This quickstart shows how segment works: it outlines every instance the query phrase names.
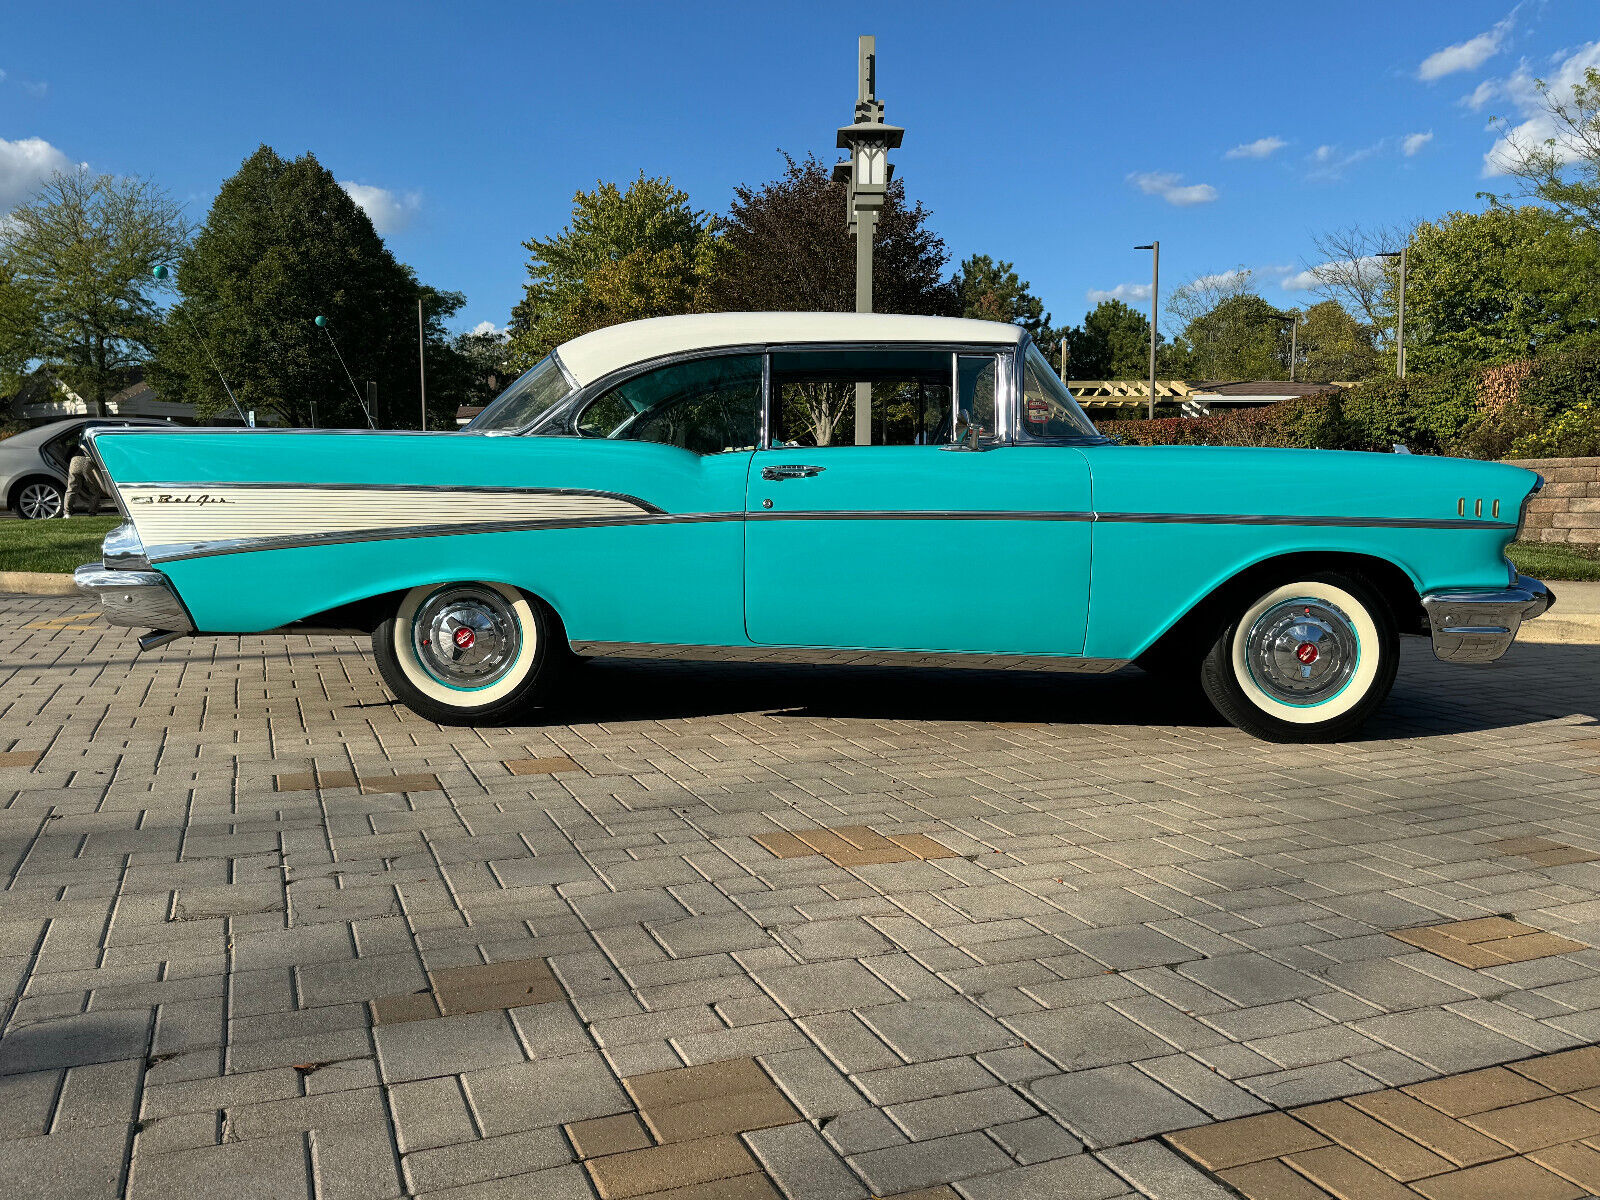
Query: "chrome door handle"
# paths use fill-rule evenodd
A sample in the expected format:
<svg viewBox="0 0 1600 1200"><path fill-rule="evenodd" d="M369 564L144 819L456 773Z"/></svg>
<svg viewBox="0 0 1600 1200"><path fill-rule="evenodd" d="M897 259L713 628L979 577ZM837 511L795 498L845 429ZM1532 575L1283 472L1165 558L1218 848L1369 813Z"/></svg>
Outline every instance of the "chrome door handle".
<svg viewBox="0 0 1600 1200"><path fill-rule="evenodd" d="M821 466L794 464L782 464L762 467L761 475L764 480L775 481L787 479L813 477L821 473L825 468Z"/></svg>

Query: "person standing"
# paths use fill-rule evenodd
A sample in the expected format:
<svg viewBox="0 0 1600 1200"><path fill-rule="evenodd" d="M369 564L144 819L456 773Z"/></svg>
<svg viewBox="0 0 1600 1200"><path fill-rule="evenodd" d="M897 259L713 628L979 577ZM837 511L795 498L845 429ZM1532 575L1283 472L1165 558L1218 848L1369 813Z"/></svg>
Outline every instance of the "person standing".
<svg viewBox="0 0 1600 1200"><path fill-rule="evenodd" d="M80 437L69 465L67 489L63 498L60 516L63 520L70 517L75 497L83 497L88 504L90 515L97 515L107 492L104 482L88 450L86 441Z"/></svg>

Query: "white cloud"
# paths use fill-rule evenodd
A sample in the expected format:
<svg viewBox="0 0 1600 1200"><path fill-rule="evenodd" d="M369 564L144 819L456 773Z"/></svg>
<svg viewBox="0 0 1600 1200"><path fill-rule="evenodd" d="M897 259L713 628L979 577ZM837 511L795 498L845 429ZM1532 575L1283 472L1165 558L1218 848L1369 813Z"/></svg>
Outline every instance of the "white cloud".
<svg viewBox="0 0 1600 1200"><path fill-rule="evenodd" d="M1130 304L1137 302L1147 303L1150 296L1150 285L1146 283L1122 283L1109 290L1091 289L1085 294L1091 306L1110 300L1117 300Z"/></svg>
<svg viewBox="0 0 1600 1200"><path fill-rule="evenodd" d="M421 196L416 191L402 193L379 187L340 180L339 186L367 213L379 235L388 235L402 230L410 224L420 206Z"/></svg>
<svg viewBox="0 0 1600 1200"><path fill-rule="evenodd" d="M24 201L55 171L70 169L73 165L62 152L41 138L34 137L10 141L0 138L0 212L8 211Z"/></svg>
<svg viewBox="0 0 1600 1200"><path fill-rule="evenodd" d="M502 339L506 337L506 330L489 320L483 320L469 331L470 336L493 336Z"/></svg>
<svg viewBox="0 0 1600 1200"><path fill-rule="evenodd" d="M1434 137L1432 130L1425 133L1419 132L1406 135L1402 142L1402 151L1407 158L1417 155Z"/></svg>
<svg viewBox="0 0 1600 1200"><path fill-rule="evenodd" d="M1477 68L1500 50L1513 27L1515 10L1489 30L1463 42L1443 48L1426 57L1419 66L1417 73L1421 80L1430 82L1450 74Z"/></svg>
<svg viewBox="0 0 1600 1200"><path fill-rule="evenodd" d="M1224 159L1265 159L1288 144L1284 139L1276 136L1269 136L1235 146L1224 154Z"/></svg>
<svg viewBox="0 0 1600 1200"><path fill-rule="evenodd" d="M1286 291L1304 291L1311 290L1323 283L1332 264L1323 264L1288 276L1280 281L1280 287ZM1382 277L1384 260L1375 256L1368 256L1346 262L1342 261L1336 265L1346 269L1353 263L1358 273L1365 278L1376 279Z"/></svg>
<svg viewBox="0 0 1600 1200"><path fill-rule="evenodd" d="M1521 122L1502 133L1484 157L1483 176L1490 177L1505 174L1512 143L1527 146L1538 146L1550 139L1557 139L1556 152L1563 161L1571 161L1578 156L1578 148L1560 142L1558 129L1546 109L1535 78L1524 61L1513 74L1498 85L1502 95L1510 99L1522 116ZM1600 40L1581 46L1560 63L1555 73L1545 79L1551 94L1565 101L1570 101L1573 86L1584 81L1588 68L1600 69Z"/></svg>
<svg viewBox="0 0 1600 1200"><path fill-rule="evenodd" d="M1188 286L1198 290L1217 289L1226 289L1249 279L1253 273L1247 268L1239 267L1224 272L1196 277Z"/></svg>
<svg viewBox="0 0 1600 1200"><path fill-rule="evenodd" d="M1176 173L1164 172L1131 173L1127 179L1147 195L1157 195L1170 204L1181 207L1212 202L1218 198L1218 191L1209 184L1181 185L1182 176Z"/></svg>
<svg viewBox="0 0 1600 1200"><path fill-rule="evenodd" d="M1315 166L1308 174L1308 178L1329 180L1341 178L1345 169L1376 154L1386 146L1387 138L1375 143L1346 152L1336 145L1328 144L1319 145L1310 157Z"/></svg>
<svg viewBox="0 0 1600 1200"><path fill-rule="evenodd" d="M1486 80L1479 83L1472 93L1462 97L1458 102L1462 106L1474 111L1479 111L1492 99L1499 94L1500 86L1499 82L1495 80Z"/></svg>

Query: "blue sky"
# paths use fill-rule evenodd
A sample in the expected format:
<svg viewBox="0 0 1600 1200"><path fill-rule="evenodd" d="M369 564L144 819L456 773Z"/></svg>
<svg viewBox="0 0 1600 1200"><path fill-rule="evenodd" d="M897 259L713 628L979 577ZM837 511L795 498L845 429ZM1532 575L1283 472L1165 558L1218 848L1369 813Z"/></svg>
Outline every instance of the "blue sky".
<svg viewBox="0 0 1600 1200"><path fill-rule="evenodd" d="M1336 6L1253 3L876 4L797 3L369 4L329 0L317 5L11 4L0 43L0 213L55 164L154 178L202 218L221 181L262 141L288 156L310 150L367 206L395 252L430 283L467 294L459 327L504 323L525 279L523 240L563 226L574 190L643 172L670 175L703 209L724 210L734 184L772 178L783 150L833 155L833 130L851 116L857 34L875 33L886 118L909 131L893 159L913 198L925 202L955 258L978 251L1014 261L1058 319L1075 321L1106 292L1147 305L1148 255L1130 247L1160 238L1163 293L1188 277L1250 267L1273 303L1310 303L1295 277L1314 264L1311 234L1352 223L1385 224L1476 206L1475 193L1505 184L1485 175L1492 116L1529 120L1533 78L1567 79L1600 62L1600 4L1593 0L1349 0Z"/></svg>

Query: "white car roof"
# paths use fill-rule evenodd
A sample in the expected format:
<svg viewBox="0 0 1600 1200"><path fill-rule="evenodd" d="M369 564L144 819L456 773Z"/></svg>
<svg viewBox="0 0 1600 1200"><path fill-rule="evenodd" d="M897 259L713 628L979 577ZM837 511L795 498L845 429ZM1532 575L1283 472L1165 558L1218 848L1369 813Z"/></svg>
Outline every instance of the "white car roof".
<svg viewBox="0 0 1600 1200"><path fill-rule="evenodd" d="M556 355L581 387L618 369L668 355L733 346L834 342L967 344L1005 346L1017 345L1026 333L1020 326L995 321L906 315L810 312L704 314L653 318L616 325L582 335L559 346Z"/></svg>

